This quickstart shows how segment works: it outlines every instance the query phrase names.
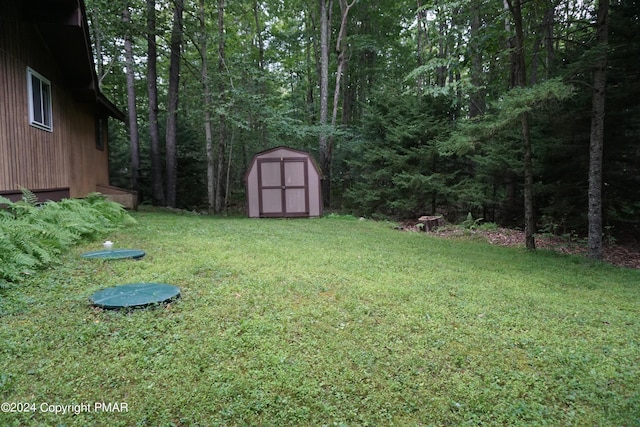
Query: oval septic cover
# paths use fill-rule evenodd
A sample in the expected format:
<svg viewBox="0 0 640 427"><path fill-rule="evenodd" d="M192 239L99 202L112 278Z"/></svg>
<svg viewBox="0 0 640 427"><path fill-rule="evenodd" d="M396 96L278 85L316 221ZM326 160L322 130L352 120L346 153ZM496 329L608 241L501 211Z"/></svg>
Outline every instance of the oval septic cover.
<svg viewBox="0 0 640 427"><path fill-rule="evenodd" d="M141 250L137 249L116 249L114 250L103 250L88 252L81 254L81 257L85 258L94 259L123 259L128 258L135 259L139 259L145 256L145 252Z"/></svg>
<svg viewBox="0 0 640 427"><path fill-rule="evenodd" d="M132 283L105 289L96 292L90 298L93 304L99 307L107 309L141 307L153 304L166 302L180 296L180 289L173 285L154 283Z"/></svg>

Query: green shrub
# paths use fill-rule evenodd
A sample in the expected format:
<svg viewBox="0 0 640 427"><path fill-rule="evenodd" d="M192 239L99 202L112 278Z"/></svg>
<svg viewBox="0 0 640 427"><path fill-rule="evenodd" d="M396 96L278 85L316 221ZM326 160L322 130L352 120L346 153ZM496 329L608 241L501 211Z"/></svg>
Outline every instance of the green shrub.
<svg viewBox="0 0 640 427"><path fill-rule="evenodd" d="M0 196L0 271L0 287L6 287L9 282L18 282L26 275L32 274L37 270L56 263L63 252L69 247L80 242L94 240L109 231L134 222L133 218L118 204L107 200L101 194L93 193L83 199L67 199L57 202L38 203L32 192L23 189L23 199L17 202L13 202L6 198Z"/></svg>

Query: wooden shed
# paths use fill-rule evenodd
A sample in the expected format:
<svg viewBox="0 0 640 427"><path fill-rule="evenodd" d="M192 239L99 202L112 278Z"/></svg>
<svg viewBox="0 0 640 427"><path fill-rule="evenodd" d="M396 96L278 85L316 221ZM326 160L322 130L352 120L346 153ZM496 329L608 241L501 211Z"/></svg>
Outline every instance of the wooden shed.
<svg viewBox="0 0 640 427"><path fill-rule="evenodd" d="M245 176L248 216L256 218L261 217L320 217L322 212L321 174L312 156L305 152L281 146L260 152L255 155Z"/></svg>

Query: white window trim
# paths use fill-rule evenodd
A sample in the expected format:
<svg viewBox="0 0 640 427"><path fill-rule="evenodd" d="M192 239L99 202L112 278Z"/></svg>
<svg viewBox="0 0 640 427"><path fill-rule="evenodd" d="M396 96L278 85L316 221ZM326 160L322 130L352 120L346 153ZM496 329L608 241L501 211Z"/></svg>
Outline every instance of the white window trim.
<svg viewBox="0 0 640 427"><path fill-rule="evenodd" d="M50 132L54 131L53 130L52 92L52 86L50 81L29 67L27 67L27 82L28 94L29 116L29 124L34 127ZM40 82L40 84L48 86L48 99L44 100L48 105L39 112L43 118L42 122L36 121L34 114L34 109L33 94L32 77L36 77ZM48 125L45 116L48 116ZM42 108L42 101L40 106Z"/></svg>

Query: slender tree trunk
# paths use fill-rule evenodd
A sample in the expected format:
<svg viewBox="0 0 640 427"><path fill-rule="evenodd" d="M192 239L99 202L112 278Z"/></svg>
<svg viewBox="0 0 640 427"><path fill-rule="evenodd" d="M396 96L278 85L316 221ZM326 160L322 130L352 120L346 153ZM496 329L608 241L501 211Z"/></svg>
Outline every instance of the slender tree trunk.
<svg viewBox="0 0 640 427"><path fill-rule="evenodd" d="M218 139L217 162L215 201L214 211L218 213L222 211L224 197L222 185L223 179L225 148L225 117L224 113L220 113L218 117ZM220 85L219 90L221 103L223 104L225 100L223 79L222 77L225 71L225 52L224 19L225 5L224 0L218 0L218 69Z"/></svg>
<svg viewBox="0 0 640 427"><path fill-rule="evenodd" d="M417 64L419 68L424 65L424 54L428 41L428 33L426 23L428 14L423 7L421 0L417 0L417 11L416 15L417 23L417 34L416 38L417 46ZM419 75L416 80L417 89L420 94L425 84L423 75Z"/></svg>
<svg viewBox="0 0 640 427"><path fill-rule="evenodd" d="M606 50L608 42L608 0L599 0L597 18L597 42L602 51L600 56L595 64L592 106L592 112L590 142L589 183L588 198L588 235L589 257L593 259L601 260L603 256L602 229L602 169L605 108L606 77L607 55Z"/></svg>
<svg viewBox="0 0 640 427"><path fill-rule="evenodd" d="M555 13L556 5L552 4L546 11L544 21L544 33L545 31L544 43L546 50L545 68L546 72L546 77L549 78L552 74L552 70L554 59L554 35Z"/></svg>
<svg viewBox="0 0 640 427"><path fill-rule="evenodd" d="M102 36L98 19L92 11L88 9L87 13L91 22L89 29L94 45L96 54L96 65L98 81L98 86L101 91L102 89L102 83L104 76L104 61L102 53Z"/></svg>
<svg viewBox="0 0 640 427"><path fill-rule="evenodd" d="M204 113L204 125L206 146L207 162L207 204L209 212L214 212L215 204L215 164L211 115L211 107L212 103L208 72L207 47L207 38L205 8L205 0L199 0L200 38L201 74L201 82L203 89Z"/></svg>
<svg viewBox="0 0 640 427"><path fill-rule="evenodd" d="M320 165L324 176L322 183L323 200L325 205L329 207L330 201L330 189L331 185L330 178L330 166L331 160L328 148L327 122L328 116L328 93L329 89L328 80L329 56L329 38L330 24L329 26L332 1L330 0L328 6L326 0L320 0L320 29L321 37L320 48L321 52L320 57L320 129L319 145Z"/></svg>
<svg viewBox="0 0 640 427"><path fill-rule="evenodd" d="M226 171L225 188L225 193L224 200L225 212L229 204L230 181L231 179L231 166L233 153L234 137L234 133L232 129L231 134L229 141L229 149L227 163Z"/></svg>
<svg viewBox="0 0 640 427"><path fill-rule="evenodd" d="M260 13L260 6L258 1L254 0L253 8L254 20L256 28L256 34L258 46L258 54L259 52L258 61L258 65L260 71L264 70L264 53L265 53L263 36L262 29L260 22L259 11Z"/></svg>
<svg viewBox="0 0 640 427"><path fill-rule="evenodd" d="M312 13L306 13L305 16L306 17L305 24L308 35L306 36L307 42L306 46L307 88L305 97L307 112L307 118L309 123L314 124L317 122L317 112L315 100L315 94L314 89L316 85L316 81L314 80L312 70L315 65L315 76L321 76L320 67L319 52L317 38L313 35L317 33L317 26Z"/></svg>
<svg viewBox="0 0 640 427"><path fill-rule="evenodd" d="M447 30L447 21L446 23L445 12L439 7L436 9L436 13L443 19L439 19L438 30L439 35L438 40L438 58L443 59L447 58L447 37L448 39ZM443 66L438 66L436 69L436 84L441 87L446 86L447 68Z"/></svg>
<svg viewBox="0 0 640 427"><path fill-rule="evenodd" d="M350 8L355 4L355 0L348 4L346 0L339 0L341 11L341 25L336 42L337 68L332 109L331 124L332 131L334 131L337 123L338 106L339 102L342 76L345 71L347 62L345 57L347 30L347 19ZM330 187L331 177L332 157L333 147L335 143L335 138L333 133L328 139L326 146L326 163L324 171L325 178L329 183L325 197L326 204L330 206Z"/></svg>
<svg viewBox="0 0 640 427"><path fill-rule="evenodd" d="M258 51L258 68L260 76L264 76L264 69L265 61L264 57L265 53L265 45L263 35L263 28L260 21L260 3L256 0L254 0L253 9L255 26L256 28L256 35ZM258 129L263 146L266 146L267 137L267 129L261 116L259 116L258 120L254 120L254 124ZM267 89L263 78L258 82L260 95L265 99L267 95Z"/></svg>
<svg viewBox="0 0 640 427"><path fill-rule="evenodd" d="M536 84L538 80L539 56L540 48L543 41L542 35L541 35L535 39L533 43L531 60L530 73L530 85L532 86Z"/></svg>
<svg viewBox="0 0 640 427"><path fill-rule="evenodd" d="M124 43L128 107L128 126L130 145L131 188L135 191L139 192L140 160L139 143L139 136L137 118L134 67L134 63L133 46L131 34L131 19L129 6L125 5L123 12L123 23L126 25Z"/></svg>
<svg viewBox="0 0 640 427"><path fill-rule="evenodd" d="M174 14L170 47L169 83L168 94L168 98L166 139L165 143L166 149L166 195L165 202L170 207L176 207L177 177L177 121L179 97L179 84L182 40L183 36L183 16L184 0L174 0Z"/></svg>
<svg viewBox="0 0 640 427"><path fill-rule="evenodd" d="M473 92L470 97L469 114L471 118L483 115L486 107L486 91L484 88L483 57L481 49L481 44L478 39L482 21L480 14L481 5L477 2L472 2L472 13L470 31L471 63L470 76L473 87Z"/></svg>
<svg viewBox="0 0 640 427"><path fill-rule="evenodd" d="M162 171L163 167L160 145L160 139L158 121L158 103L157 80L157 57L156 34L156 19L155 0L147 0L147 48L148 52L147 65L147 89L149 101L149 128L152 182L152 204L156 206L161 206L165 204L163 180L163 175Z"/></svg>
<svg viewBox="0 0 640 427"><path fill-rule="evenodd" d="M533 168L532 151L530 133L529 114L525 112L521 115L521 120L524 150L524 185L525 229L525 245L528 250L536 250L534 234L536 230L535 223L533 184Z"/></svg>
<svg viewBox="0 0 640 427"><path fill-rule="evenodd" d="M530 133L529 114L525 112L520 115L522 132L524 153L524 209L525 231L525 245L528 250L535 250L535 241L534 237L535 229L535 225L533 195L533 182L532 151ZM526 77L523 24L522 15L522 0L505 0L513 17L515 28L515 48L512 65L514 82L516 86L526 87Z"/></svg>
<svg viewBox="0 0 640 427"><path fill-rule="evenodd" d="M539 68L541 60L541 47L545 48L544 64L545 70L544 75L547 79L550 75L550 69L553 58L553 29L555 18L555 5L550 3L548 7L545 11L538 35L534 41L533 46L532 59L531 63L530 84L533 85L537 84L539 80L538 77Z"/></svg>
<svg viewBox="0 0 640 427"><path fill-rule="evenodd" d="M341 24L336 44L337 64L336 81L334 90L333 107L332 113L331 126L335 127L337 119L338 104L341 86L341 79L344 72L345 72L347 61L345 57L347 30L347 20L349 11L354 4L356 0L353 0L351 4L347 4L346 0L339 0L341 11ZM330 143L328 148L329 154L331 154L332 144ZM334 139L332 137L330 142Z"/></svg>

